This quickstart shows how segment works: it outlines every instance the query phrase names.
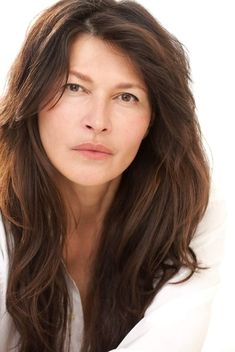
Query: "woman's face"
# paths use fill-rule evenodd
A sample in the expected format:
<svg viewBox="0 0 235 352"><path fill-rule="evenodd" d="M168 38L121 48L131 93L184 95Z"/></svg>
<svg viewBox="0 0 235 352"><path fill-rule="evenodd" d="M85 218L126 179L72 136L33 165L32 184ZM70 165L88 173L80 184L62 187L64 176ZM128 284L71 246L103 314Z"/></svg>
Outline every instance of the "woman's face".
<svg viewBox="0 0 235 352"><path fill-rule="evenodd" d="M52 109L48 106L38 112L38 120L40 137L47 155L53 165L66 180L76 184L87 186L104 184L120 176L127 167L131 164L148 129L151 113L146 87L130 60L118 49L97 38L87 34L84 34L75 39L70 49L70 60L69 64L70 72L64 94L56 105ZM108 149L110 153L105 153L88 150L93 149L100 149L100 144ZM94 146L83 146L83 150L79 150L80 145L86 143L92 144Z"/></svg>

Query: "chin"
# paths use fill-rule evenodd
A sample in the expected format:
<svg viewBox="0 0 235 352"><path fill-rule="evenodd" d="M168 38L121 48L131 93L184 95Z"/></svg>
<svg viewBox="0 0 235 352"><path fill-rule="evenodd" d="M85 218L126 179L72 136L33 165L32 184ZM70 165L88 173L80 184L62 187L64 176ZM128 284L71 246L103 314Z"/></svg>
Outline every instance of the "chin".
<svg viewBox="0 0 235 352"><path fill-rule="evenodd" d="M111 179L102 179L87 178L83 179L75 179L71 181L76 185L81 186L88 186L92 187L93 186L97 186L105 184L111 181Z"/></svg>

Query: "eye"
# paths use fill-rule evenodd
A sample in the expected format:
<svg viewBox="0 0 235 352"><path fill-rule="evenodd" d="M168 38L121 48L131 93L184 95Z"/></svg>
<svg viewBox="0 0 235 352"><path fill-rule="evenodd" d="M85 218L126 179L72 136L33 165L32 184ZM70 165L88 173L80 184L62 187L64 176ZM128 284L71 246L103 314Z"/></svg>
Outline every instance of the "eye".
<svg viewBox="0 0 235 352"><path fill-rule="evenodd" d="M123 93L118 97L121 97L121 100L124 102L134 102L132 103L137 102L140 100L134 95L129 93Z"/></svg>
<svg viewBox="0 0 235 352"><path fill-rule="evenodd" d="M66 91L67 89L70 92L75 93L80 91L78 90L85 91L85 90L81 85L74 83L68 83L64 85Z"/></svg>

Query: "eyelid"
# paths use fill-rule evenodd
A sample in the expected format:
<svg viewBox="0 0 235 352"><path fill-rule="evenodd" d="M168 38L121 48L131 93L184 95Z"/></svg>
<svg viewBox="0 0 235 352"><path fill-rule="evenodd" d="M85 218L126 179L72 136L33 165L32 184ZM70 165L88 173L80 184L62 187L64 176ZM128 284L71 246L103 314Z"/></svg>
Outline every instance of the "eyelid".
<svg viewBox="0 0 235 352"><path fill-rule="evenodd" d="M65 89L69 87L70 86L76 86L82 89L82 91L86 92L87 90L81 85L77 83L69 82L67 82L64 86Z"/></svg>
<svg viewBox="0 0 235 352"><path fill-rule="evenodd" d="M124 92L120 93L117 97L119 97L126 94L126 95L130 95L134 100L134 102L139 102L139 98L133 94L128 92Z"/></svg>
<svg viewBox="0 0 235 352"><path fill-rule="evenodd" d="M80 85L80 84L72 82L67 82L65 85L65 86L69 86L73 85L78 86L83 88L84 87Z"/></svg>
<svg viewBox="0 0 235 352"><path fill-rule="evenodd" d="M119 93L116 97L119 97L126 94L126 95L130 95L136 103L139 102L139 98L133 94L129 92L123 92ZM86 92L87 91L86 88L85 88L81 85L77 83L69 82L67 82L64 87L66 88L70 86L74 85L81 88L82 90ZM129 103L128 101L127 103Z"/></svg>

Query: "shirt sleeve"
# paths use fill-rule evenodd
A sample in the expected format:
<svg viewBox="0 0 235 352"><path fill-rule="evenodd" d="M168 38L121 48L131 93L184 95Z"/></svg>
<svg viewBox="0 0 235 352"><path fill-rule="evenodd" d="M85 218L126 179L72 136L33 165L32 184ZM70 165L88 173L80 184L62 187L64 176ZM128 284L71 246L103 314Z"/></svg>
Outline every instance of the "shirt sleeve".
<svg viewBox="0 0 235 352"><path fill-rule="evenodd" d="M188 272L183 267L178 274L166 284L156 296L151 304L146 311L144 318L131 330L116 349L111 351L128 352L154 352L158 351L165 352L201 352L203 347L209 325L211 312L212 303L220 281L220 266L223 256L223 250L225 239L227 214L224 200L212 189L209 204L202 220L198 226L194 238L191 243L191 247L196 254L199 262L202 266L207 266L208 269L198 271L187 281L183 283L174 285L172 283L183 279Z"/></svg>
<svg viewBox="0 0 235 352"><path fill-rule="evenodd" d="M6 351L10 351L15 352L19 350L16 347L19 339L19 335L16 331L13 321L6 309L6 294L8 278L9 264L8 252L7 247L5 230L3 224L1 214L0 215L0 352Z"/></svg>
<svg viewBox="0 0 235 352"><path fill-rule="evenodd" d="M1 322L3 315L5 311L5 296L7 283L8 265L8 259L7 248L6 244L5 231L3 226L1 214L0 215L0 322Z"/></svg>

